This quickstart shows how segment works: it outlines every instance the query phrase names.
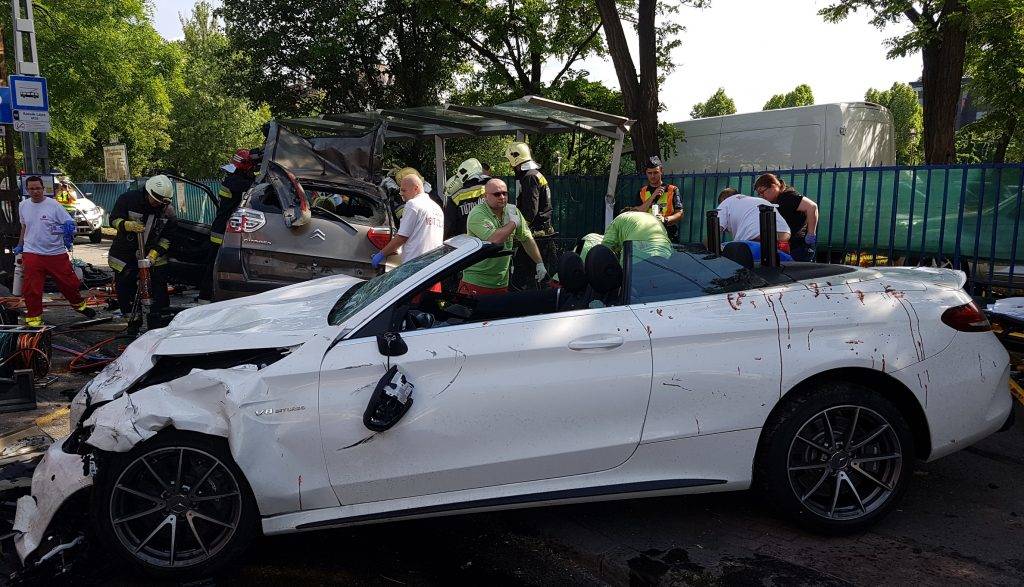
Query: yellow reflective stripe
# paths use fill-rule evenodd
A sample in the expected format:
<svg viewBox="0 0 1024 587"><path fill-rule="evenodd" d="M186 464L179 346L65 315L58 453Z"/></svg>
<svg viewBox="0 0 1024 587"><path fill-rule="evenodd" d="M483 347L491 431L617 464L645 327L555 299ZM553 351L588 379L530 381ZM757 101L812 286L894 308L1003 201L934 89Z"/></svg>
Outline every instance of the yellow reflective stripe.
<svg viewBox="0 0 1024 587"><path fill-rule="evenodd" d="M87 301L84 300L84 301L79 304L80 305L75 306L76 311L83 311L87 306Z"/></svg>
<svg viewBox="0 0 1024 587"><path fill-rule="evenodd" d="M165 265L169 262L168 261L165 257L158 257L157 260L152 263L152 266L156 267L159 266Z"/></svg>
<svg viewBox="0 0 1024 587"><path fill-rule="evenodd" d="M481 197L485 194L484 186L480 186L458 193L452 197L452 201L457 204L470 199L477 199Z"/></svg>
<svg viewBox="0 0 1024 587"><path fill-rule="evenodd" d="M111 221L111 226L116 229L119 229L121 225L124 221L124 219L120 218L116 218Z"/></svg>
<svg viewBox="0 0 1024 587"><path fill-rule="evenodd" d="M164 249L169 248L170 244L170 240L163 238L162 238L158 241L157 246L159 247L166 248Z"/></svg>
<svg viewBox="0 0 1024 587"><path fill-rule="evenodd" d="M231 192L227 187L221 186L218 192L218 196L222 198L229 198L233 197Z"/></svg>
<svg viewBox="0 0 1024 587"><path fill-rule="evenodd" d="M126 266L126 263L120 260L113 257L108 257L108 265L116 272L120 272L124 270Z"/></svg>
<svg viewBox="0 0 1024 587"><path fill-rule="evenodd" d="M43 325L41 316L36 316L34 317L26 317L25 320L26 325L32 327L39 327Z"/></svg>
<svg viewBox="0 0 1024 587"><path fill-rule="evenodd" d="M548 180L547 182L546 177L541 174L537 175L539 185L542 186L547 186L548 184Z"/></svg>
<svg viewBox="0 0 1024 587"><path fill-rule="evenodd" d="M223 242L223 235L213 234L211 234L210 237L211 242L217 244L222 244Z"/></svg>

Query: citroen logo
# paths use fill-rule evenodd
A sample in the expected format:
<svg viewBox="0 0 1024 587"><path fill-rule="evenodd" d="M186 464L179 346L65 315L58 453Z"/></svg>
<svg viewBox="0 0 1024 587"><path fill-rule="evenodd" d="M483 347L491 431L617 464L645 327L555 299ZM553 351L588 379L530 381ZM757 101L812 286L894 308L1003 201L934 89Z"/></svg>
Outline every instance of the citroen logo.
<svg viewBox="0 0 1024 587"><path fill-rule="evenodd" d="M324 232L320 229L316 229L311 235L310 238L313 238L318 239L322 241L326 241L326 236Z"/></svg>

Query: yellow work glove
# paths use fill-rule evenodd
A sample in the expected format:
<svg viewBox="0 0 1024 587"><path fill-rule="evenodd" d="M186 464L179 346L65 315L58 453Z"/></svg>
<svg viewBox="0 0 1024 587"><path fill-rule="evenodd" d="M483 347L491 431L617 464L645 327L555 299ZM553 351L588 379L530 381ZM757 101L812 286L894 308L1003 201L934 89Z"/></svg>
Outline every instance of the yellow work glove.
<svg viewBox="0 0 1024 587"><path fill-rule="evenodd" d="M158 251L154 250L151 250L147 255L147 260L148 258L150 262L155 262L159 255Z"/></svg>
<svg viewBox="0 0 1024 587"><path fill-rule="evenodd" d="M133 220L129 220L124 222L123 226L126 232L140 233L144 232L145 226L141 223Z"/></svg>

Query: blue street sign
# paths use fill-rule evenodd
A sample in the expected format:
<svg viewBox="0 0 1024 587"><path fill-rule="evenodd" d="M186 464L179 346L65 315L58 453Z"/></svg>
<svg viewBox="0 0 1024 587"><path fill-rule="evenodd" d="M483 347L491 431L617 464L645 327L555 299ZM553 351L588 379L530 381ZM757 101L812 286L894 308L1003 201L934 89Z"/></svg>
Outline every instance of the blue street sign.
<svg viewBox="0 0 1024 587"><path fill-rule="evenodd" d="M0 125L9 125L13 123L12 105L10 88L4 87L0 87Z"/></svg>
<svg viewBox="0 0 1024 587"><path fill-rule="evenodd" d="M42 77L10 75L9 80L9 85L13 102L13 110L33 112L47 112L49 108L46 79Z"/></svg>

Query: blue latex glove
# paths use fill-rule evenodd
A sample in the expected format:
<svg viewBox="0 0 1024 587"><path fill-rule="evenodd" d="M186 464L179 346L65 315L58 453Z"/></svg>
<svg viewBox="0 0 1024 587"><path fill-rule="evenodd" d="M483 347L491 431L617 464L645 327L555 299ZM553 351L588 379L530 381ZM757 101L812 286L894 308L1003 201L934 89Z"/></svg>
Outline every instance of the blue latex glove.
<svg viewBox="0 0 1024 587"><path fill-rule="evenodd" d="M807 234L804 238L805 243L809 246L812 246L816 245L817 240L816 235L812 234Z"/></svg>
<svg viewBox="0 0 1024 587"><path fill-rule="evenodd" d="M374 269L377 269L384 262L385 258L383 252L378 252L372 256L371 260L371 264Z"/></svg>
<svg viewBox="0 0 1024 587"><path fill-rule="evenodd" d="M23 245L19 244L13 248L13 252L15 255L22 254L23 252Z"/></svg>
<svg viewBox="0 0 1024 587"><path fill-rule="evenodd" d="M67 250L71 250L73 246L76 229L76 223L72 220L67 220L63 225L63 239L64 245Z"/></svg>

